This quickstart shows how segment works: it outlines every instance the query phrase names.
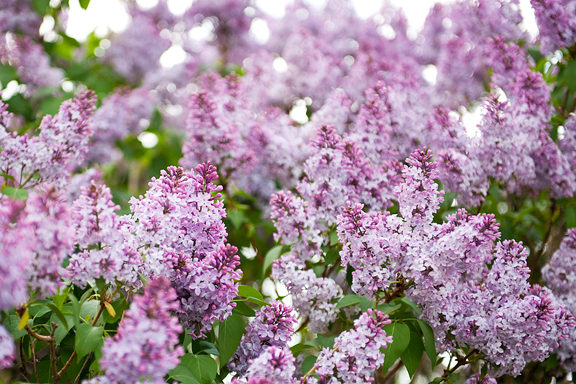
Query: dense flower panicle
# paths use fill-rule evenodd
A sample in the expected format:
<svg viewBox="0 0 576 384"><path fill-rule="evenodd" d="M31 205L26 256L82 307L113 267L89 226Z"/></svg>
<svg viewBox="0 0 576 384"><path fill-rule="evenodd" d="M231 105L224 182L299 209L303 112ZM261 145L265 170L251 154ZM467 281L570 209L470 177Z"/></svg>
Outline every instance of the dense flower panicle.
<svg viewBox="0 0 576 384"><path fill-rule="evenodd" d="M144 77L147 72L157 69L160 65L159 60L161 56L171 45L170 41L161 37L160 32L161 30L151 16L144 13L134 14L129 27L122 33L111 37L111 46L107 49L105 55L101 58L112 65L117 72L123 76L131 83L135 84Z"/></svg>
<svg viewBox="0 0 576 384"><path fill-rule="evenodd" d="M292 336L296 322L296 318L291 314L292 308L278 301L272 301L270 305L266 305L256 312L254 320L246 328L246 332L243 336L237 351L228 363L229 369L241 375L245 374L250 366L250 360L257 358L268 346L276 346L282 348L286 347Z"/></svg>
<svg viewBox="0 0 576 384"><path fill-rule="evenodd" d="M102 103L94 115L94 132L90 146L90 150L87 156L87 161L102 163L123 156L115 146L115 141L123 139L129 135L137 136L146 128L149 123L153 113L154 105L157 101L149 89L141 87L133 90L120 90L108 96Z"/></svg>
<svg viewBox="0 0 576 384"><path fill-rule="evenodd" d="M336 88L330 95L319 110L313 113L309 123L305 125L314 128L319 128L323 125L330 125L334 126L338 134L343 135L347 130L351 112L350 107L352 102L341 88Z"/></svg>
<svg viewBox="0 0 576 384"><path fill-rule="evenodd" d="M27 289L27 282L25 278L27 268L33 257L33 253L25 240L29 233L26 227L21 225L15 225L22 221L24 202L13 200L4 195L0 195L0 310L6 310L12 307L18 306L27 300L29 296Z"/></svg>
<svg viewBox="0 0 576 384"><path fill-rule="evenodd" d="M432 213L423 216L420 212L435 212L440 196L432 178L438 176L429 151L418 151L409 160L403 174L406 181L398 188L399 211L403 216L363 212L361 205L349 205L338 219L338 234L343 246L341 254L343 266L352 265L355 269L352 287L356 293L372 298L381 291L389 291L390 280L407 280L414 284L407 292L407 296L422 308L422 315L434 329L438 346L449 351L466 345L479 351L493 368L493 375L519 374L527 362L544 360L557 346L559 340L566 339L575 320L562 306L556 305L550 291L537 286L531 286L528 280L530 271L526 264L527 253L522 244L507 240L493 244L501 237L494 215L470 215L463 209L447 217L445 224L432 223ZM427 199L420 196L432 196Z"/></svg>
<svg viewBox="0 0 576 384"><path fill-rule="evenodd" d="M223 321L227 319L236 305L232 300L238 295L239 281L242 275L242 271L236 268L240 265L240 258L237 254L237 248L228 244L211 253L202 260L191 262L182 260L180 264L190 263L183 267L175 266L176 271L172 278L181 306L178 314L183 325L190 330L189 335L194 339L204 337L212 330L212 325L216 320Z"/></svg>
<svg viewBox="0 0 576 384"><path fill-rule="evenodd" d="M110 189L103 184L92 181L88 188L82 187L81 195L73 204L72 215L74 222L76 244L80 251L71 255L68 270L71 274L72 280L78 286L85 287L88 282L101 277L108 283L121 282L131 288L139 288L141 284L138 274L141 268L142 258L136 249L135 240L130 230L129 220L120 217L115 213L121 208L113 202Z"/></svg>
<svg viewBox="0 0 576 384"><path fill-rule="evenodd" d="M39 15L32 7L32 2L28 0L2 0L0 3L0 34L4 34L6 32L18 32L30 36L38 36L41 23L42 25L42 20Z"/></svg>
<svg viewBox="0 0 576 384"><path fill-rule="evenodd" d="M545 54L552 52L557 49L572 47L576 42L576 21L574 17L576 13L576 1L572 0L531 0L530 2L534 10L539 31L540 50Z"/></svg>
<svg viewBox="0 0 576 384"><path fill-rule="evenodd" d="M155 383L164 381L164 377L168 372L179 364L179 357L184 354L183 346L178 345L178 335L184 330L176 318L170 313L179 309L176 293L166 278L151 279L144 289L144 295L134 295L134 300L127 311L115 337L106 339L102 352L100 364L105 373L106 381L114 383L133 383L141 381Z"/></svg>
<svg viewBox="0 0 576 384"><path fill-rule="evenodd" d="M374 381L373 373L384 363L384 353L381 352L381 348L386 348L388 344L392 342L392 336L387 336L382 326L392 323L385 314L376 310L369 309L354 321L354 329L342 333L335 340L334 349L325 348L318 357L315 367L315 373L320 377L319 382L324 383L340 383L344 384L361 383L368 383ZM304 383L313 382L309 380L304 380Z"/></svg>
<svg viewBox="0 0 576 384"><path fill-rule="evenodd" d="M480 373L476 373L466 380L465 384L497 384L497 381L489 376L484 376L482 379Z"/></svg>
<svg viewBox="0 0 576 384"><path fill-rule="evenodd" d="M438 165L438 177L441 181L445 190L451 192L456 192L459 203L465 206L476 206L482 202L490 186L489 180L482 168L482 164L476 154L474 141L467 136L466 131L460 119L455 117L453 113L446 108L438 107L430 114L424 134L425 140L436 155L435 161Z"/></svg>
<svg viewBox="0 0 576 384"><path fill-rule="evenodd" d="M69 183L66 189L67 201L71 205L79 198L82 193L82 188L89 188L93 180L97 184L103 184L103 176L102 172L97 168L93 167L88 169L82 173L76 173L69 179Z"/></svg>
<svg viewBox="0 0 576 384"><path fill-rule="evenodd" d="M0 371L13 365L15 358L15 345L14 341L8 331L0 323Z"/></svg>
<svg viewBox="0 0 576 384"><path fill-rule="evenodd" d="M64 193L56 190L53 186L44 184L36 191L30 194L27 200L25 211L25 217L22 224L34 234L28 237L28 245L35 254L28 267L27 281L31 290L40 292L40 297L49 296L55 294L58 288L64 285L62 278L69 276L62 266L65 257L72 252L74 243L74 232L72 226L71 210L67 203Z"/></svg>
<svg viewBox="0 0 576 384"><path fill-rule="evenodd" d="M251 360L246 374L247 378L247 384L257 383L284 384L295 384L298 382L294 375L296 368L294 363L295 359L291 352L286 346L282 347L278 346L268 346L257 358Z"/></svg>
<svg viewBox="0 0 576 384"><path fill-rule="evenodd" d="M443 197L444 191L438 191L438 186L433 180L439 176L436 163L432 162L432 155L430 151L425 148L413 152L406 161L409 165L405 166L402 172L405 181L394 190L400 207L399 209L403 218L414 225L431 224L434 213L438 210L439 204L443 202Z"/></svg>
<svg viewBox="0 0 576 384"><path fill-rule="evenodd" d="M9 34L5 36L0 36L0 60L9 62L17 71L19 77L19 81L26 85L25 95L29 96L33 95L42 88L47 87L57 88L64 77L64 71L59 68L52 67L50 61L50 56L44 51L44 47L28 36L21 36L13 34Z"/></svg>
<svg viewBox="0 0 576 384"><path fill-rule="evenodd" d="M84 155L88 150L88 144L92 131L91 117L95 108L96 97L93 91L87 91L76 95L73 99L63 102L57 114L53 117L48 115L43 118L38 136L28 137L27 135L19 136L15 133L5 134L4 127L0 127L0 145L3 149L0 153L0 168L2 172L13 176L14 180L8 181L19 187L30 187L43 182L49 182L58 188L63 188L72 171L82 160ZM33 179L33 175L38 175L39 179Z"/></svg>
<svg viewBox="0 0 576 384"><path fill-rule="evenodd" d="M309 321L308 330L315 333L325 333L330 323L336 320L337 315L336 306L336 299L342 296L342 290L332 278L316 277L315 273L311 270L305 270L305 264L298 258L291 254L287 254L274 262L272 268L272 279L284 283L291 294L294 308L302 316L307 317Z"/></svg>
<svg viewBox="0 0 576 384"><path fill-rule="evenodd" d="M195 172L186 172L180 167L168 167L167 171L162 171L160 179L153 178L149 184L150 188L144 196L130 199L134 232L145 257L145 274L150 276L155 275L168 275L173 267L169 262L171 255L183 252L190 261L201 260L211 253L216 252L223 246L227 233L222 220L226 215L222 202L218 200L221 187L212 183L218 176L214 167L208 163L197 166Z"/></svg>
<svg viewBox="0 0 576 384"><path fill-rule="evenodd" d="M560 299L573 314L576 313L576 229L573 228L568 230L558 250L553 255L549 263L542 268L542 276L547 285L558 299Z"/></svg>

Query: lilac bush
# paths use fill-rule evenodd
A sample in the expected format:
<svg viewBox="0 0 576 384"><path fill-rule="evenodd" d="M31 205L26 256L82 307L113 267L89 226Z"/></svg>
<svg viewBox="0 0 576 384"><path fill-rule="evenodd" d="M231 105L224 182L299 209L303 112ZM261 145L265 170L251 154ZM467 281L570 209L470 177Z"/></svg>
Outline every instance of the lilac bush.
<svg viewBox="0 0 576 384"><path fill-rule="evenodd" d="M100 383L151 382L272 384L399 382L406 374L413 382L452 383L563 383L576 367L576 266L573 261L576 248L576 3L572 0L464 0L434 4L420 30L411 25L402 8L386 2L368 18L357 15L352 0L328 0L317 6L301 0L289 4L280 18L269 15L261 2L245 0L196 1L180 10L167 0L148 4L124 0L129 23L123 32L98 28L82 42L69 35L68 18L76 17L66 1L0 1L0 382ZM538 30L530 30L522 7L532 6Z"/></svg>

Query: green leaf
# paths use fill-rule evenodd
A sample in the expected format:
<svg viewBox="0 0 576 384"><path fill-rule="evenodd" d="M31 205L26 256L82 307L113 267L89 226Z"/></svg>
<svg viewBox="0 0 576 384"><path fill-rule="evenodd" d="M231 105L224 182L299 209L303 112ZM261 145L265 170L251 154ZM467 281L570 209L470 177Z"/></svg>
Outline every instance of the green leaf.
<svg viewBox="0 0 576 384"><path fill-rule="evenodd" d="M85 356L90 352L97 348L104 341L103 335L104 327L95 327L91 325L86 323L82 323L77 326L75 341L75 348L77 353L77 357L78 361Z"/></svg>
<svg viewBox="0 0 576 384"><path fill-rule="evenodd" d="M13 80L17 79L17 73L15 68L10 66L4 65L0 65L0 82L3 88L5 88L8 83Z"/></svg>
<svg viewBox="0 0 576 384"><path fill-rule="evenodd" d="M313 355L309 355L307 356L306 356L302 363L302 374L304 375L308 373L314 366L316 362L317 358L318 357Z"/></svg>
<svg viewBox="0 0 576 384"><path fill-rule="evenodd" d="M232 223L235 229L239 229L242 224L247 221L247 219L243 212L239 210L231 210L227 212L227 216L230 220Z"/></svg>
<svg viewBox="0 0 576 384"><path fill-rule="evenodd" d="M25 329L19 330L18 325L20 321L20 317L15 314L11 314L7 316L3 323L5 327L15 340L19 339L23 336L27 334L27 332ZM29 320L28 324L31 328L33 325L33 321Z"/></svg>
<svg viewBox="0 0 576 384"><path fill-rule="evenodd" d="M71 291L68 295L71 301L73 310L74 318L74 323L77 329L80 323L79 316L80 318L80 309L81 307L79 302L72 292Z"/></svg>
<svg viewBox="0 0 576 384"><path fill-rule="evenodd" d="M240 341L244 332L245 328L244 322L241 316L232 314L225 321L220 323L219 328L219 340L220 362L220 367L224 366L234 354L240 343Z"/></svg>
<svg viewBox="0 0 576 384"><path fill-rule="evenodd" d="M387 345L387 349L383 349L385 356L385 360L382 368L384 373L388 371L406 349L410 341L410 332L409 327L405 324L397 322L394 322L383 327L383 328L387 335L393 337L393 342Z"/></svg>
<svg viewBox="0 0 576 384"><path fill-rule="evenodd" d="M419 366L423 355L424 350L424 346L421 339L419 335L414 332L410 332L410 343L401 356L402 361L406 367L410 377L411 379Z"/></svg>
<svg viewBox="0 0 576 384"><path fill-rule="evenodd" d="M169 373L170 378L174 379L183 384L201 384L200 382L188 368L180 364L176 368L172 369Z"/></svg>
<svg viewBox="0 0 576 384"><path fill-rule="evenodd" d="M404 303L414 310L415 313L419 316L421 315L421 311L419 307L413 302L405 297L399 300Z"/></svg>
<svg viewBox="0 0 576 384"><path fill-rule="evenodd" d="M281 254L283 249L283 245L279 245L272 248L266 253L262 270L263 276L264 277L268 269L272 264L274 260L278 259Z"/></svg>
<svg viewBox="0 0 576 384"><path fill-rule="evenodd" d="M423 320L419 319L418 322L423 333L424 339L424 344L426 353L430 359L433 368L436 364L437 355L435 347L435 338L434 333L430 325Z"/></svg>
<svg viewBox="0 0 576 384"><path fill-rule="evenodd" d="M198 380L202 384L211 384L216 377L217 372L218 368L217 363L208 355L196 355L187 353L181 359L181 364L190 370L192 373Z"/></svg>
<svg viewBox="0 0 576 384"><path fill-rule="evenodd" d="M339 255L339 249L335 248L331 248L326 252L325 259L325 264L328 265L332 265L338 259Z"/></svg>
<svg viewBox="0 0 576 384"><path fill-rule="evenodd" d="M358 296L354 294L350 294L345 296L337 303L336 308L337 309L346 307L358 304L361 302L361 298Z"/></svg>
<svg viewBox="0 0 576 384"><path fill-rule="evenodd" d="M59 309L53 304L48 303L47 305L55 316L61 321L61 325L63 325L67 328L65 329L69 329L68 321L67 320Z"/></svg>
<svg viewBox="0 0 576 384"><path fill-rule="evenodd" d="M330 234L330 246L333 246L339 242L339 240L338 236L337 231L332 231Z"/></svg>
<svg viewBox="0 0 576 384"><path fill-rule="evenodd" d="M320 346L324 348L328 348L331 349L334 347L335 339L337 335L329 336L331 337L326 337L320 334L318 334L316 339L314 341L315 344Z"/></svg>
<svg viewBox="0 0 576 384"><path fill-rule="evenodd" d="M251 308L243 301L236 301L236 306L233 310L234 315L235 314L244 315L244 316L251 317L255 316L255 311Z"/></svg>
<svg viewBox="0 0 576 384"><path fill-rule="evenodd" d="M26 200L28 197L28 192L26 189L22 189L9 187L5 187L2 191L2 195L3 194L18 200Z"/></svg>
<svg viewBox="0 0 576 384"><path fill-rule="evenodd" d="M240 285L238 290L238 294L241 296L248 298L253 297L263 301L263 297L261 293L253 287L245 285Z"/></svg>
<svg viewBox="0 0 576 384"><path fill-rule="evenodd" d="M360 302L359 304L362 312L366 312L369 309L374 307L374 302L366 298L362 297L360 297Z"/></svg>
<svg viewBox="0 0 576 384"><path fill-rule="evenodd" d="M576 61L570 61L567 65L564 72L564 78L570 92L574 94L576 91Z"/></svg>
<svg viewBox="0 0 576 384"><path fill-rule="evenodd" d="M216 346L216 345L208 341L204 340L200 340L199 343L198 343L200 347L202 352L204 352L208 354L219 356L221 354Z"/></svg>
<svg viewBox="0 0 576 384"><path fill-rule="evenodd" d="M85 10L87 9L90 3L90 0L79 0L80 6Z"/></svg>
<svg viewBox="0 0 576 384"><path fill-rule="evenodd" d="M62 293L55 295L54 294L51 298L55 304L58 309L62 310L64 302L65 302L68 295L69 287L66 287Z"/></svg>
<svg viewBox="0 0 576 384"><path fill-rule="evenodd" d="M386 314L389 314L401 308L401 304L396 304L385 303L378 305L376 308L377 310Z"/></svg>

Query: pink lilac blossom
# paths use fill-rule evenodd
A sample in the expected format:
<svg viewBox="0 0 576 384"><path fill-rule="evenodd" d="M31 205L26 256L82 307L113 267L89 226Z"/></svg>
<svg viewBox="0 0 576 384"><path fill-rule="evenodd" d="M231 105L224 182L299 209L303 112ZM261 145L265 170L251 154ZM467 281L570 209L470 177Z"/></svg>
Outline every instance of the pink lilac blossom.
<svg viewBox="0 0 576 384"><path fill-rule="evenodd" d="M28 36L38 36L41 23L42 25L42 20L37 12L34 11L30 0L2 0L0 3L0 34L4 34L6 32L18 32Z"/></svg>
<svg viewBox="0 0 576 384"><path fill-rule="evenodd" d="M24 203L21 201L16 201L4 195L0 195L0 310L6 310L20 305L28 299L27 283L23 276L26 276L26 271L30 262L33 257L33 253L25 240L28 231L26 227L22 225L18 225L23 215Z"/></svg>
<svg viewBox="0 0 576 384"><path fill-rule="evenodd" d="M345 384L360 383L369 383L374 381L373 373L384 363L384 354L381 349L386 348L388 343L392 343L392 336L388 336L382 327L391 323L387 315L376 310L369 309L355 320L353 329L342 333L335 340L334 349L323 348L315 364L315 373L320 379L310 378L303 379L302 383L341 383Z"/></svg>
<svg viewBox="0 0 576 384"><path fill-rule="evenodd" d="M253 20L257 15L257 9L252 7L250 13L245 10L251 6L251 2L246 0L198 0L185 12L184 19L187 24L200 23L206 20L212 24L216 38L213 43L218 49L223 66L225 66L229 63L241 63L246 56L246 52L254 49L255 43L248 34Z"/></svg>
<svg viewBox="0 0 576 384"><path fill-rule="evenodd" d="M131 383L135 382L158 383L164 382L164 376L179 364L179 357L184 354L183 346L178 345L179 340L178 336L183 330L176 317L171 316L171 312L179 310L179 305L176 294L169 281L164 277L160 277L149 282L144 289L144 294L134 296L134 300L127 311L116 335L106 340L102 349L102 357L99 362L105 373L105 378L90 381L90 383L106 382L115 383Z"/></svg>
<svg viewBox="0 0 576 384"><path fill-rule="evenodd" d="M195 338L201 337L211 330L212 325L216 319L223 321L229 316L235 305L232 301L237 294L241 271L237 269L240 263L236 248L224 244L227 234L222 220L226 215L219 191L223 188L213 183L218 176L214 167L208 163L197 166L195 172L184 172L183 168L169 167L159 179L152 178L148 192L139 199L131 198L131 231L136 237L137 246L144 258L142 273L147 276L168 276L176 289L181 305L178 315L186 328L190 329L190 335Z"/></svg>
<svg viewBox="0 0 576 384"><path fill-rule="evenodd" d="M353 265L358 270L353 276L353 289L358 289L357 293L370 297L384 294L392 288L390 280L412 282L413 286L407 291L407 296L422 308L422 315L434 329L438 346L449 351L466 346L477 350L491 366L494 375L519 374L527 362L544 360L558 345L558 340L566 339L575 322L573 316L562 306L555 305L550 290L528 283L529 269L526 264L527 253L522 244L510 240L494 243L501 236L493 215L471 215L461 209L441 224L433 224L433 217L442 199L442 193L432 179L438 176L437 165L431 161L431 152L418 149L408 160L403 172L404 183L396 188L401 216L378 213L364 213L361 205L349 206L339 218L338 233L343 246L341 257L344 266Z"/></svg>
<svg viewBox="0 0 576 384"><path fill-rule="evenodd" d="M19 77L20 82L26 85L25 95L29 96L33 95L42 88L47 87L57 88L64 77L64 71L59 68L51 67L50 58L44 50L42 44L35 42L31 37L9 34L0 39L0 59L16 69Z"/></svg>
<svg viewBox="0 0 576 384"><path fill-rule="evenodd" d="M530 2L534 10L539 31L539 40L542 53L547 54L552 52L557 49L568 48L572 46L576 43L576 21L574 17L576 13L576 1L572 0L531 0Z"/></svg>
<svg viewBox="0 0 576 384"><path fill-rule="evenodd" d="M251 361L246 374L247 378L247 384L267 383L274 384L295 384L298 382L294 375L296 368L294 363L295 359L290 350L286 347L270 346L265 349L258 357Z"/></svg>
<svg viewBox="0 0 576 384"><path fill-rule="evenodd" d="M196 166L196 172L186 172L180 167L169 167L166 171L162 171L160 179L153 178L149 184L150 188L145 195L130 200L134 233L138 241L138 247L143 251L145 276L170 275L172 267L170 260L181 252L189 261L198 261L219 250L224 244L227 234L222 220L226 215L219 192L223 187L212 184L218 176L214 167L209 163Z"/></svg>
<svg viewBox="0 0 576 384"><path fill-rule="evenodd" d="M34 253L26 275L29 288L33 291L38 291L41 297L49 296L55 294L58 288L64 286L63 277L68 277L67 271L62 266L65 257L73 251L73 231L70 210L63 192L56 190L53 186L45 184L31 193L27 200L22 223L34 235L28 237L29 246Z"/></svg>
<svg viewBox="0 0 576 384"><path fill-rule="evenodd" d="M330 323L336 320L337 315L336 306L336 299L342 296L342 290L333 279L324 277L317 277L312 270L307 270L305 264L292 254L287 254L274 262L272 269L272 279L284 283L291 294L294 308L298 311L300 315L305 317L309 320L308 327L308 331L316 333L325 333Z"/></svg>
<svg viewBox="0 0 576 384"><path fill-rule="evenodd" d="M305 259L321 252L320 247L328 240L322 234L335 224L340 208L348 201L361 201L374 210L384 209L391 206L392 190L395 183L398 168L395 162L386 162L382 164L372 164L355 143L338 135L333 127L325 125L316 130L316 138L310 145L312 153L304 165L305 177L298 183L297 187L300 197L293 198L289 195L282 193L274 195L271 200L272 210L271 216L278 230L278 236L285 245L295 241L292 251ZM303 212L312 219L302 217Z"/></svg>
<svg viewBox="0 0 576 384"><path fill-rule="evenodd" d="M469 378L468 378L464 384L497 384L497 381L489 376L484 376L482 379L480 373L475 373Z"/></svg>
<svg viewBox="0 0 576 384"><path fill-rule="evenodd" d="M71 255L68 270L71 274L73 283L84 288L88 282L101 277L108 283L120 282L134 289L141 286L138 274L142 263L142 259L136 248L134 240L127 226L127 221L116 214L120 207L113 203L110 189L104 185L92 181L88 188L82 187L81 196L74 202L72 210L75 232L75 240L79 251Z"/></svg>
<svg viewBox="0 0 576 384"><path fill-rule="evenodd" d="M178 314L182 323L189 331L189 335L194 339L204 337L212 330L212 325L216 320L223 321L227 319L236 305L232 300L238 295L239 281L242 275L241 270L237 269L240 264L240 258L237 254L237 248L228 244L217 251L211 253L202 260L194 262L180 259L180 263L175 267L176 271L172 279L181 303L181 309Z"/></svg>
<svg viewBox="0 0 576 384"><path fill-rule="evenodd" d="M14 341L12 337L4 327L0 323L0 371L13 365L15 358L15 345Z"/></svg>
<svg viewBox="0 0 576 384"><path fill-rule="evenodd" d="M131 83L136 84L144 78L146 74L159 68L160 64L159 60L161 56L171 45L170 41L161 37L160 33L161 29L153 18L144 12L133 15L132 20L128 28L120 34L112 36L110 40L111 44L102 58L103 61L111 64L114 69Z"/></svg>
<svg viewBox="0 0 576 384"><path fill-rule="evenodd" d="M124 139L129 135L138 136L147 126L150 122L154 107L157 101L153 94L147 88L139 88L131 90L118 90L106 98L95 113L93 118L94 122L94 133L91 140L90 146L90 150L86 157L88 162L103 163L121 157L122 153L115 146L115 141Z"/></svg>
<svg viewBox="0 0 576 384"><path fill-rule="evenodd" d="M235 354L227 364L229 369L241 375L245 374L251 365L250 361L261 355L268 347L273 346L284 348L291 339L294 331L294 326L297 322L295 316L291 314L292 308L278 301L272 301L270 305L266 305L256 312L254 320L246 327L246 331Z"/></svg>
<svg viewBox="0 0 576 384"><path fill-rule="evenodd" d="M15 133L7 133L4 126L0 126L0 145L3 149L0 153L0 170L4 173L14 177L6 182L10 185L21 188L29 188L44 182L48 182L60 189L64 187L72 171L82 160L88 149L88 144L92 131L91 117L93 113L96 100L94 92L86 91L62 103L58 112L54 117L48 115L44 117L39 128L40 132L38 136L29 137L25 135L19 136Z"/></svg>

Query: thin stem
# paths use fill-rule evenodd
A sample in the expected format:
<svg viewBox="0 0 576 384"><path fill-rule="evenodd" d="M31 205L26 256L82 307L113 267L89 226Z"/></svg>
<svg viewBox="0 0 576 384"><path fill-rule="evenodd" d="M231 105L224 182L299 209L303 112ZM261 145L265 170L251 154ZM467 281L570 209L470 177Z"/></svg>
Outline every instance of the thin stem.
<svg viewBox="0 0 576 384"><path fill-rule="evenodd" d="M476 349L472 349L467 355L463 357L459 357L455 366L450 369L446 369L444 375L443 373L442 379L439 383L446 382L450 379L449 378L450 374L460 367L466 364L468 364L468 359L474 354L478 352Z"/></svg>
<svg viewBox="0 0 576 384"><path fill-rule="evenodd" d="M22 363L21 368L21 372L22 376L27 380L25 381L29 381L27 374L26 363L23 346L23 338L20 339L19 348L20 356Z"/></svg>
<svg viewBox="0 0 576 384"><path fill-rule="evenodd" d="M59 382L60 376L57 369L56 360L57 359L56 355L55 336L55 332L59 325L54 322L52 322L52 331L51 333L49 342L50 354L51 365L53 374L53 382L54 384L58 384Z"/></svg>
<svg viewBox="0 0 576 384"><path fill-rule="evenodd" d="M395 365L393 369L389 370L384 377L382 383L384 384L397 373L400 368L404 365L402 361L403 360L399 360L397 364Z"/></svg>
<svg viewBox="0 0 576 384"><path fill-rule="evenodd" d="M36 380L36 383L39 383L37 368L36 357L35 351L35 347L34 338L30 337L30 345L32 354L33 368Z"/></svg>
<svg viewBox="0 0 576 384"><path fill-rule="evenodd" d="M307 382L307 378L311 376L315 373L316 369L316 365L315 365L302 377L301 382L301 383L305 383ZM331 355L339 350L340 346L338 345L331 351Z"/></svg>
<svg viewBox="0 0 576 384"><path fill-rule="evenodd" d="M86 359L79 372L75 379L74 384L77 384L79 381L80 377L82 373L82 372L86 366L87 363L91 357L92 353L92 351L91 351L86 358Z"/></svg>
<svg viewBox="0 0 576 384"><path fill-rule="evenodd" d="M96 324L104 309L106 300L107 300L106 294L102 294L101 299L100 308L97 314L93 320L91 324L93 326ZM73 361L77 354L75 349L72 354L68 360L64 365L62 369L57 373L61 377L65 372L71 365Z"/></svg>
<svg viewBox="0 0 576 384"><path fill-rule="evenodd" d="M532 271L536 267L539 260L543 254L550 237L552 230L553 226L553 222L556 212L558 208L556 205L556 201L552 199L551 213L550 222L549 220L547 231L544 239L542 245L528 266Z"/></svg>

